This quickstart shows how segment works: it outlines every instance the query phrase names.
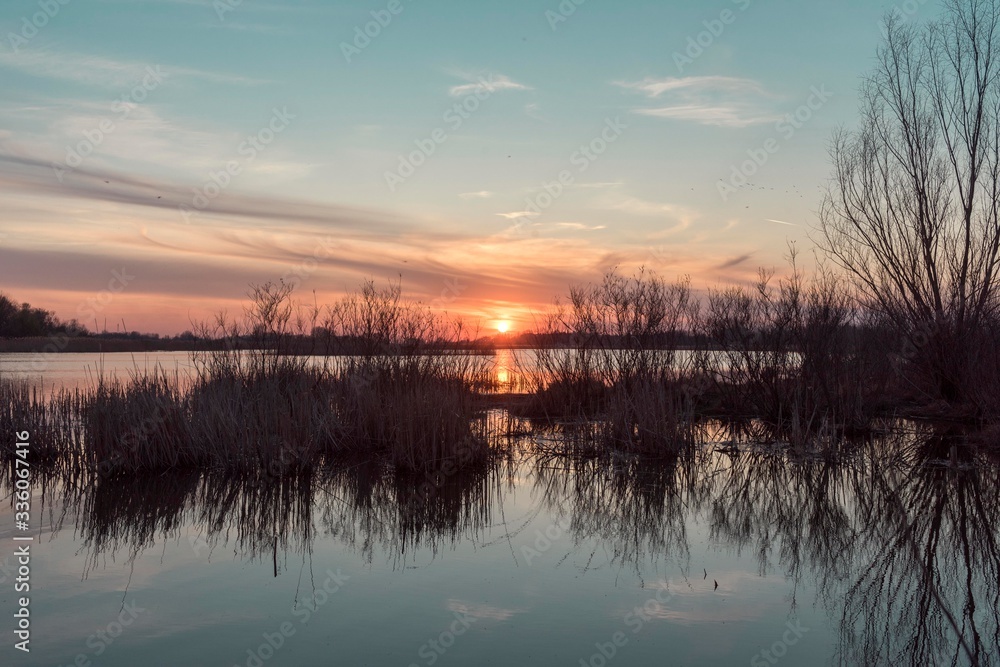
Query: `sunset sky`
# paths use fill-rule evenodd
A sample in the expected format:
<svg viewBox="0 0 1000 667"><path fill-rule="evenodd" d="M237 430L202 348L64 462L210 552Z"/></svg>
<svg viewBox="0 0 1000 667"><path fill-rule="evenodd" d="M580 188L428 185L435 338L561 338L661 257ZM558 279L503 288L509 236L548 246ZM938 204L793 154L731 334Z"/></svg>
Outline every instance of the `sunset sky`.
<svg viewBox="0 0 1000 667"><path fill-rule="evenodd" d="M937 12L937 2L725 0L597 0L472 2L421 0L281 3L267 0L4 0L0 9L0 291L86 324L174 334L222 308L236 309L249 283L295 277L302 298L329 300L367 279L401 279L405 292L493 330L502 319L521 329L571 283L593 280L610 267L647 267L668 278L689 273L697 288L750 279L759 265L780 265L788 239L809 251L808 234L829 169L826 146L835 127L854 124L859 77L871 66L887 10L920 22ZM720 188L750 156L762 157L747 188Z"/></svg>

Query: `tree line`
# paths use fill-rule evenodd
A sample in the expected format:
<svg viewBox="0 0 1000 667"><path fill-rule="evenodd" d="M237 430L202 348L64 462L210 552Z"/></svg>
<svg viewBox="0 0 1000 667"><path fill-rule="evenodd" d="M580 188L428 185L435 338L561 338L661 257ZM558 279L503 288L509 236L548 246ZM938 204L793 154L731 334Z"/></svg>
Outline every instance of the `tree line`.
<svg viewBox="0 0 1000 667"><path fill-rule="evenodd" d="M40 337L73 332L78 335L86 330L74 320L67 322L62 322L51 311L31 306L27 301L19 304L7 295L0 293L0 338L19 338Z"/></svg>

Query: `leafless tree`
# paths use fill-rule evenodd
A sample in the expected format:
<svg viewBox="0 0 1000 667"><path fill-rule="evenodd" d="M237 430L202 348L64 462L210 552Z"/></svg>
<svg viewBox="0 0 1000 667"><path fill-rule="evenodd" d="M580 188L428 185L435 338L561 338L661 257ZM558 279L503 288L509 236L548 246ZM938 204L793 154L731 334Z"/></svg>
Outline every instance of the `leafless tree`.
<svg viewBox="0 0 1000 667"><path fill-rule="evenodd" d="M887 18L887 40L878 50L876 68L865 78L861 91L861 119L858 129L838 131L832 143L833 175L820 215L819 245L854 278L863 296L902 332L916 354L909 355L926 374L939 396L949 400L967 400L977 344L982 345L981 335L995 320L998 310L997 272L1000 268L1000 7L996 0L944 0L943 18L922 28L894 17Z"/></svg>

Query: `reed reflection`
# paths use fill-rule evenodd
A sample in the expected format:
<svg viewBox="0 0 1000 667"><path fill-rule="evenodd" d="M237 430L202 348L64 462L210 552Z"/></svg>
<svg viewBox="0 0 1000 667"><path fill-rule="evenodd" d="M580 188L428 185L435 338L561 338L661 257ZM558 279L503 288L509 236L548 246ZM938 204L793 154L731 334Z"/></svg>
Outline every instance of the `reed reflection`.
<svg viewBox="0 0 1000 667"><path fill-rule="evenodd" d="M282 475L181 472L151 476L118 476L103 478L50 479L47 496L50 507L61 507L51 524L56 533L71 523L88 554L85 574L109 557L125 554L129 561L161 541L189 542L197 555L206 555L225 545L243 559L273 560L276 577L288 553L310 554L318 536L331 537L362 553L367 560L382 554L401 565L412 551L425 548L436 554L442 548L476 538L492 520L493 512L511 481L510 459L496 459L485 465L433 470L420 474L403 472L383 462L365 461L354 464L306 468Z"/></svg>
<svg viewBox="0 0 1000 667"><path fill-rule="evenodd" d="M536 461L534 467L534 487L543 497L548 513L568 527L576 547L596 541L595 553L602 546L610 556L612 565L627 566L641 574L645 565L667 557L686 565L689 554L687 531L688 516L685 507L699 492L698 462L694 454L651 466L638 459L618 458L612 461L590 458L544 458Z"/></svg>
<svg viewBox="0 0 1000 667"><path fill-rule="evenodd" d="M317 540L337 540L369 562L384 561L396 568L412 565L419 550L436 555L464 543L513 538L527 525L503 513L513 493L526 493L541 501L530 521L564 525L576 550L583 551L589 567L595 555L605 550L611 563L643 577L666 561L689 572L693 528L706 525L710 541L738 559L750 559L759 574L782 572L799 592L801 582L810 582L838 631L837 664L996 664L1000 633L1000 554L996 518L1000 513L1000 467L996 455L947 430L893 427L885 436L863 442L841 442L818 449L794 447L778 450L750 445L702 447L663 462L625 456L593 457L554 456L537 450L521 461L509 455L480 465L413 473L372 461L307 468L293 474L246 476L213 473L177 472L146 477L48 479L46 491L55 529L72 522L87 552L86 572L107 563L105 556L123 553L130 559L162 541L189 541L200 556L226 545L244 558L260 560L280 575L290 554L310 555Z"/></svg>
<svg viewBox="0 0 1000 667"><path fill-rule="evenodd" d="M707 522L711 541L741 557L753 557L761 576L778 568L790 580L796 593L803 578L814 582L820 600L838 627L838 650L834 663L844 665L912 664L929 665L997 664L1000 639L1000 554L996 517L1000 515L1000 471L995 456L968 445L962 435L930 429L907 429L862 443L842 443L821 452L792 448L782 452L751 447L698 454L658 467L620 461L577 461L556 466L550 461L538 465L536 482L555 516L566 516L577 546L606 550L615 562L630 564L638 572L657 559L670 559L689 569L688 535L691 525ZM800 604L794 592L789 606Z"/></svg>

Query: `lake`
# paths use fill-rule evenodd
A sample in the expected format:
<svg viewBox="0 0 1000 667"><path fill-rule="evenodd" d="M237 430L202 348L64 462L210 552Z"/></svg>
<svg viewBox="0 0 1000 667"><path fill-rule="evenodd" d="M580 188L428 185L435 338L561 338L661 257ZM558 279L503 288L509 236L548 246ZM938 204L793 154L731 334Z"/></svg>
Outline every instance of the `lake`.
<svg viewBox="0 0 1000 667"><path fill-rule="evenodd" d="M496 464L471 472L414 478L372 462L326 468L295 478L183 472L91 482L75 478L34 479L31 520L31 653L24 656L8 646L9 664L48 665L401 665L748 665L973 664L996 664L1000 614L1000 548L996 518L1000 509L1000 460L964 445L949 466L952 435L929 427L898 425L870 443L844 443L828 455L773 446L705 446L671 464L651 465L621 457L610 464L543 455L532 436L520 438ZM52 355L43 368L30 368L30 355L0 355L0 374L25 373L46 385L82 386L103 358L105 373L157 364L186 373L187 354ZM7 503L0 515L0 599L9 643L16 601L13 508Z"/></svg>

